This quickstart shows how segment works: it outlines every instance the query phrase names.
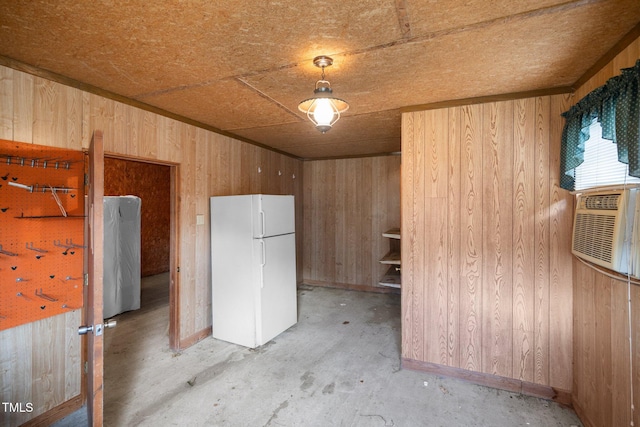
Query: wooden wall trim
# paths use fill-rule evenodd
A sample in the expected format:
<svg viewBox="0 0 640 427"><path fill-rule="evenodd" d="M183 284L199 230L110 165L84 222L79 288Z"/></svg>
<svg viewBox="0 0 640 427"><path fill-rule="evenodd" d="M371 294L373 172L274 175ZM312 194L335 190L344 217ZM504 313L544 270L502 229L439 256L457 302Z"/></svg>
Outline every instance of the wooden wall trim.
<svg viewBox="0 0 640 427"><path fill-rule="evenodd" d="M371 292L376 293L393 293L398 294L400 293L400 289L388 287L378 287L367 285L340 283L327 282L312 280L304 280L299 286L304 286L321 287L337 289Z"/></svg>
<svg viewBox="0 0 640 427"><path fill-rule="evenodd" d="M542 385L505 377L441 365L433 363L419 361L414 359L402 358L401 365L403 369L418 371L462 380L480 385L553 401L566 406L572 407L571 393L568 391Z"/></svg>
<svg viewBox="0 0 640 427"><path fill-rule="evenodd" d="M73 413L83 407L84 399L82 394L80 394L42 414L21 425L24 427L46 427L51 425L55 422Z"/></svg>
<svg viewBox="0 0 640 427"><path fill-rule="evenodd" d="M317 161L332 160L353 159L357 159L375 157L396 156L400 156L402 152L387 152L385 153L376 153L364 155L340 156L334 156L314 158L301 158L302 161L307 162Z"/></svg>
<svg viewBox="0 0 640 427"><path fill-rule="evenodd" d="M575 91L592 78L616 57L640 37L640 23L639 23L604 55L584 74L572 85L573 90Z"/></svg>
<svg viewBox="0 0 640 427"><path fill-rule="evenodd" d="M179 346L176 350L183 350L212 335L212 327L210 326L190 336L180 340Z"/></svg>
<svg viewBox="0 0 640 427"><path fill-rule="evenodd" d="M170 185L171 189L170 204L170 238L171 254L169 264L170 271L169 310L169 345L172 350L177 350L181 348L180 341L180 275L178 271L180 263L180 223L180 199L179 195L181 170L180 172L180 166L171 167L170 176Z"/></svg>
<svg viewBox="0 0 640 427"><path fill-rule="evenodd" d="M124 155L112 152L105 151L105 158L118 159L118 160L133 161L143 163L147 163L156 165L169 166L177 166L181 163L175 162L163 160L159 160L151 159L147 157L135 156Z"/></svg>
<svg viewBox="0 0 640 427"><path fill-rule="evenodd" d="M553 88L519 92L491 95L479 97L457 99L425 104L403 107L399 110L403 113L414 112L445 108L465 106L471 105L514 100L571 93L574 91L573 87L558 87Z"/></svg>
<svg viewBox="0 0 640 427"><path fill-rule="evenodd" d="M0 65L4 66L74 88L137 108L146 111L175 120L228 137L283 155L299 160L300 158L291 154L257 142L252 140L212 126L159 108L131 98L126 97L104 89L88 84L84 83L57 73L27 64L12 58L0 55Z"/></svg>

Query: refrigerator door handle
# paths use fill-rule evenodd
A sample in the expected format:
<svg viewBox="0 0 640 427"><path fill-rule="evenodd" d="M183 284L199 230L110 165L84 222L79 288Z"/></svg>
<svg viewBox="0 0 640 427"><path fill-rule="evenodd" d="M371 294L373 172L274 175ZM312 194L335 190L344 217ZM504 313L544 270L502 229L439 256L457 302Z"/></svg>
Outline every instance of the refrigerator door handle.
<svg viewBox="0 0 640 427"><path fill-rule="evenodd" d="M264 267L266 263L266 252L265 243L264 241L260 241L261 247L261 252L262 260L261 258L260 279L260 287L263 288L264 286Z"/></svg>
<svg viewBox="0 0 640 427"><path fill-rule="evenodd" d="M260 210L261 226L261 232L260 237L264 237L266 232L265 214L264 211Z"/></svg>

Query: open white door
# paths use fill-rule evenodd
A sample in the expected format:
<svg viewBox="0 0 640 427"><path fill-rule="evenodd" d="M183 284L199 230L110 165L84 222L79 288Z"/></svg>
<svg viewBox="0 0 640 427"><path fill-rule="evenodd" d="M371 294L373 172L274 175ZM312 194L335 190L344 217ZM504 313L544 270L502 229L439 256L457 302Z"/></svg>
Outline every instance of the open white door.
<svg viewBox="0 0 640 427"><path fill-rule="evenodd" d="M87 334L87 411L90 426L102 426L103 422L103 334L104 330L103 319L103 206L104 180L104 159L103 136L101 131L95 131L89 148L88 201L88 285L87 300L85 306L85 325L80 328L80 332Z"/></svg>

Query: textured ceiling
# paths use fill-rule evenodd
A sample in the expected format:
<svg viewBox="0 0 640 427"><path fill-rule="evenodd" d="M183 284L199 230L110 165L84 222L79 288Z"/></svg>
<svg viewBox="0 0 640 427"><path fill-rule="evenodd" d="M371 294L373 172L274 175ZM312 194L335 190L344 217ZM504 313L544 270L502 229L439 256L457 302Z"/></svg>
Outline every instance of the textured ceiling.
<svg viewBox="0 0 640 427"><path fill-rule="evenodd" d="M0 0L0 55L184 117L301 158L364 155L400 151L400 108L451 100L569 87L640 22L640 0L449 0L269 1L228 0L221 2L178 0L157 2L122 0L85 1L69 0ZM298 103L310 96L321 71L311 63L315 55L332 55L335 64L325 71L336 95L348 101L351 107L329 133L320 134L297 108Z"/></svg>

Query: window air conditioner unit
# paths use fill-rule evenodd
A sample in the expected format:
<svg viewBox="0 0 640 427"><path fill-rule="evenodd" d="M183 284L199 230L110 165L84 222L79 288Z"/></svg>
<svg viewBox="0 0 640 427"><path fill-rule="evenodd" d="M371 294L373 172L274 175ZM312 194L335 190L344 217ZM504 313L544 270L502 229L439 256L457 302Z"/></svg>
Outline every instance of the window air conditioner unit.
<svg viewBox="0 0 640 427"><path fill-rule="evenodd" d="M594 193L582 193L578 197L574 220L572 242L572 253L577 256L593 263L618 272L636 277L640 277L640 251L636 249L638 245L638 227L634 227L634 220L640 221L640 215L635 215L640 205L640 197L636 198L637 188L614 191L605 191Z"/></svg>

